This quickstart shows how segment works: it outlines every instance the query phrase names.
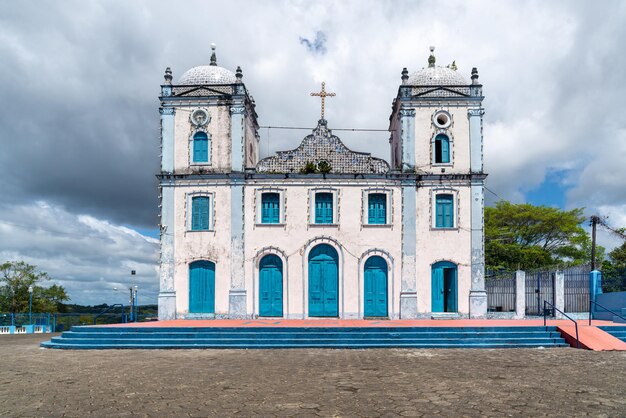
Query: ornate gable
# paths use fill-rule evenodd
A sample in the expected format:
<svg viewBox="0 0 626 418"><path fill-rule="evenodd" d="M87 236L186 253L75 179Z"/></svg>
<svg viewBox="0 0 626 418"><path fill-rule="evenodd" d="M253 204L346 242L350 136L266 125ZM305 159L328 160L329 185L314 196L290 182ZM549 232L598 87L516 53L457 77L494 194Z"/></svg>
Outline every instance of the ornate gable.
<svg viewBox="0 0 626 418"><path fill-rule="evenodd" d="M294 173L305 172L307 164L313 164L323 172L335 173L366 174L364 173L382 174L387 173L390 168L387 162L379 158L371 157L370 153L355 152L347 148L338 137L333 135L327 127L327 120L321 119L311 135L306 136L298 148L288 151L279 151L276 155L260 160L256 167L257 172L276 173Z"/></svg>

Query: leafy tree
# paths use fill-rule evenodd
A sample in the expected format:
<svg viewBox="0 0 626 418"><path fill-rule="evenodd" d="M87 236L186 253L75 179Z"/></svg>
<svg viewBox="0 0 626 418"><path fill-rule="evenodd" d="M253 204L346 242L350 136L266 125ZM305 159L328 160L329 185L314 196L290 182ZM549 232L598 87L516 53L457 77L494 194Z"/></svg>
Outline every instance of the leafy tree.
<svg viewBox="0 0 626 418"><path fill-rule="evenodd" d="M582 208L565 211L555 208L525 204L515 204L505 201L499 201L495 207L485 208L485 246L487 267L493 269L528 269L545 267L559 263L573 265L587 263L590 259L591 246L589 236L581 226L585 219ZM598 254L602 257L603 249L599 248Z"/></svg>
<svg viewBox="0 0 626 418"><path fill-rule="evenodd" d="M28 287L33 286L32 303L33 312L57 312L61 306L63 302L70 299L62 286L54 284L48 287L38 286L39 283L46 282L50 280L49 274L37 270L35 266L34 266L21 261L17 262L7 262L0 265L0 311L13 313L28 312L29 308L29 298Z"/></svg>

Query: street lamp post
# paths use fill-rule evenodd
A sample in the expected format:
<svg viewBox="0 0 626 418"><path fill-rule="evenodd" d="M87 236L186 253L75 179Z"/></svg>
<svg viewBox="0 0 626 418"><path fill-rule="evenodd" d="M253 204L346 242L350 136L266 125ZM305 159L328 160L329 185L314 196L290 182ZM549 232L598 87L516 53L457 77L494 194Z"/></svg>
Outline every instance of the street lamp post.
<svg viewBox="0 0 626 418"><path fill-rule="evenodd" d="M29 297L29 324L33 325L32 324L32 301L33 287L32 285L28 287Z"/></svg>
<svg viewBox="0 0 626 418"><path fill-rule="evenodd" d="M134 294L135 312L135 322L138 322L138 316L139 312L138 303L138 287L136 284L134 287Z"/></svg>

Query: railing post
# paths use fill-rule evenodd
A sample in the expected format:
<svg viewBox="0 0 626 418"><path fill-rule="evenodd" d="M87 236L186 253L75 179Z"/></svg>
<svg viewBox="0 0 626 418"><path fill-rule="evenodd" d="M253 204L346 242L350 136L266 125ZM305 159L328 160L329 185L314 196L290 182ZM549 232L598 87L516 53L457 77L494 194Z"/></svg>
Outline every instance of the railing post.
<svg viewBox="0 0 626 418"><path fill-rule="evenodd" d="M544 299L543 308L543 323L544 327L547 326L547 313L546 302Z"/></svg>
<svg viewBox="0 0 626 418"><path fill-rule="evenodd" d="M520 270L515 272L515 317L518 319L522 319L525 317L526 305L526 275L524 271Z"/></svg>
<svg viewBox="0 0 626 418"><path fill-rule="evenodd" d="M555 312L555 319L562 319L565 317L560 314L559 310L565 312L565 299L564 276L564 271L556 271L554 279L554 295L555 299L554 304L556 309Z"/></svg>

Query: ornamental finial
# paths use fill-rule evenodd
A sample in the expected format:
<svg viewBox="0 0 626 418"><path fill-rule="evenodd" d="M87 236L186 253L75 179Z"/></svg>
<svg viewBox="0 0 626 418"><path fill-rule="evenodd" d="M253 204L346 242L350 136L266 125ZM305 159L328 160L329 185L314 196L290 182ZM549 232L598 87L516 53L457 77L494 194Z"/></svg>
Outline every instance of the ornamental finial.
<svg viewBox="0 0 626 418"><path fill-rule="evenodd" d="M237 66L236 72L235 74L237 81L237 83L241 83L243 75L242 70L240 66Z"/></svg>
<svg viewBox="0 0 626 418"><path fill-rule="evenodd" d="M407 84L408 78L409 80L408 71L406 67L404 67L401 73L401 76L402 84Z"/></svg>
<svg viewBox="0 0 626 418"><path fill-rule="evenodd" d="M473 67L471 72L471 76L472 84L479 84L478 79L479 78L478 71L476 67Z"/></svg>
<svg viewBox="0 0 626 418"><path fill-rule="evenodd" d="M171 67L167 67L165 71L164 77L166 86L167 85L171 85L172 79L172 72L170 68Z"/></svg>
<svg viewBox="0 0 626 418"><path fill-rule="evenodd" d="M457 67L455 59L450 66L451 69L455 71L457 71L458 68Z"/></svg>
<svg viewBox="0 0 626 418"><path fill-rule="evenodd" d="M210 63L211 66L217 66L217 62L215 50L216 50L216 46L213 42L211 45L212 53Z"/></svg>
<svg viewBox="0 0 626 418"><path fill-rule="evenodd" d="M434 46L430 46L430 53L431 53L428 59L428 66L431 67L435 67L436 57L435 59L434 52L435 48Z"/></svg>

